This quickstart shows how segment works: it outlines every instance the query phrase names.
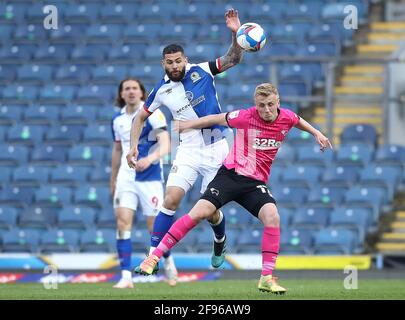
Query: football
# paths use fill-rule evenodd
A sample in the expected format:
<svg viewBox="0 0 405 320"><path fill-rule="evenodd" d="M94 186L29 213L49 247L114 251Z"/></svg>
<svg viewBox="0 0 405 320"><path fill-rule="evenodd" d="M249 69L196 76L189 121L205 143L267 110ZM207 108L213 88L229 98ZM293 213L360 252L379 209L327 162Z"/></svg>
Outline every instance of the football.
<svg viewBox="0 0 405 320"><path fill-rule="evenodd" d="M261 50L264 46L266 42L266 37L265 33L263 29L258 23L249 22L240 26L237 32L236 36L238 45L242 48L247 51L251 51L253 52Z"/></svg>

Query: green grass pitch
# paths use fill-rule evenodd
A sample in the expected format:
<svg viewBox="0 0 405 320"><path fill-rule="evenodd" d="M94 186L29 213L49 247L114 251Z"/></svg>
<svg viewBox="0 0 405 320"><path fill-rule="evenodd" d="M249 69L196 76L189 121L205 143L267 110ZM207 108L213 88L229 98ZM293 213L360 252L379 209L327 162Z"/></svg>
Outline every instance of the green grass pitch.
<svg viewBox="0 0 405 320"><path fill-rule="evenodd" d="M82 300L89 299L114 299L118 300L129 299L142 300L140 299L155 300L171 299L198 300L230 300L234 299L253 300L265 299L272 300L307 299L341 299L345 300L360 299L405 299L405 280L391 279L383 280L359 279L357 290L348 290L344 289L342 280L325 280L321 279L311 280L303 280L281 279L279 283L289 289L285 295L279 296L267 293L259 292L257 288L257 280L223 280L202 282L180 283L175 287L170 287L165 283L149 283L135 284L135 289L125 289L121 290L112 288L113 283L89 284L58 284L58 289L45 289L43 285L38 283L22 284L0 284L0 299L78 299Z"/></svg>

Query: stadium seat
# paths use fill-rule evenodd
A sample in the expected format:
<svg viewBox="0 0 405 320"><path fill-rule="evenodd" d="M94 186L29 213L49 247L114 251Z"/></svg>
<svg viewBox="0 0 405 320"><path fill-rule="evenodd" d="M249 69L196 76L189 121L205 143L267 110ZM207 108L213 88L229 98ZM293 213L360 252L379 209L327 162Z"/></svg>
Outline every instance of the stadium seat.
<svg viewBox="0 0 405 320"><path fill-rule="evenodd" d="M82 3L79 5L75 4L71 4L67 5L63 13L63 18L65 22L70 23L90 23L95 21L98 15L98 11L99 5L95 4L86 4Z"/></svg>
<svg viewBox="0 0 405 320"><path fill-rule="evenodd" d="M46 184L48 182L49 170L47 167L33 166L24 166L16 168L13 174L13 180L15 185L22 186L34 186L38 187L42 184Z"/></svg>
<svg viewBox="0 0 405 320"><path fill-rule="evenodd" d="M224 41L225 37L227 33L227 28L222 23L220 24L215 24L215 23L206 27L198 29L196 37L198 42L201 43L210 43L219 44Z"/></svg>
<svg viewBox="0 0 405 320"><path fill-rule="evenodd" d="M56 168L52 169L51 173L50 178L51 183L59 184L67 186L77 186L82 185L87 182L87 177L90 171L88 167L71 166L67 165L61 165Z"/></svg>
<svg viewBox="0 0 405 320"><path fill-rule="evenodd" d="M62 103L62 104L70 102L76 94L76 86L63 85L49 84L43 87L40 92L39 97L39 102L42 103L47 103L47 104L51 103L53 104Z"/></svg>
<svg viewBox="0 0 405 320"><path fill-rule="evenodd" d="M276 163L280 165L290 164L294 162L296 157L296 152L295 148L286 143L283 143L279 149L279 150L276 156Z"/></svg>
<svg viewBox="0 0 405 320"><path fill-rule="evenodd" d="M337 151L336 158L338 164L351 164L364 166L370 162L372 158L373 154L373 148L369 145L361 143L352 143L348 144L341 145L340 149Z"/></svg>
<svg viewBox="0 0 405 320"><path fill-rule="evenodd" d="M174 6L169 2L161 3L155 3L151 5L146 5L141 7L138 11L138 17L142 17L142 21L154 23L167 23L172 20L172 15L175 10Z"/></svg>
<svg viewBox="0 0 405 320"><path fill-rule="evenodd" d="M9 129L8 134L8 142L13 143L34 144L38 144L43 141L44 129L46 128L39 125L27 125L17 124Z"/></svg>
<svg viewBox="0 0 405 320"><path fill-rule="evenodd" d="M85 32L85 28L88 26L84 26L75 24L71 24L65 23L64 25L55 30L52 30L52 32L49 36L49 40L52 45L55 44L66 44L73 45L76 43L84 40Z"/></svg>
<svg viewBox="0 0 405 320"><path fill-rule="evenodd" d="M83 205L94 206L102 208L103 206L108 204L111 198L110 192L109 188L105 187L101 187L89 185L85 185L78 188L74 193L74 202L76 205L81 204Z"/></svg>
<svg viewBox="0 0 405 320"><path fill-rule="evenodd" d="M8 207L2 206L0 209L0 229L2 233L6 230L9 230L14 229L17 223L17 219L19 212L18 208L12 207Z"/></svg>
<svg viewBox="0 0 405 320"><path fill-rule="evenodd" d="M180 42L184 42L184 41L188 43L195 39L196 30L200 25L193 23L168 23L165 27L161 29L158 35L162 42L174 42L172 43ZM188 57L191 51L187 50L187 55ZM191 50L191 45L190 48Z"/></svg>
<svg viewBox="0 0 405 320"><path fill-rule="evenodd" d="M8 84L3 90L2 95L3 101L8 102L24 102L29 103L36 100L38 93L38 86L14 84Z"/></svg>
<svg viewBox="0 0 405 320"><path fill-rule="evenodd" d="M76 101L79 104L103 104L107 101L113 101L113 96L114 98L116 88L111 86L105 85L87 85L89 86L84 86L79 89L77 94Z"/></svg>
<svg viewBox="0 0 405 320"><path fill-rule="evenodd" d="M309 164L316 165L323 168L325 167L333 161L333 150L328 149L322 152L318 144L314 145L299 146L297 150L297 162L301 164Z"/></svg>
<svg viewBox="0 0 405 320"><path fill-rule="evenodd" d="M298 165L290 166L286 169L282 175L281 180L284 183L286 183L292 186L306 186L308 187L313 184L319 181L320 172L320 168L316 166L310 165L304 165L300 164Z"/></svg>
<svg viewBox="0 0 405 320"><path fill-rule="evenodd" d="M345 201L348 206L360 206L374 209L373 210L373 221L377 220L380 214L380 210L387 200L387 193L384 188L378 187L354 186L349 189L346 194Z"/></svg>
<svg viewBox="0 0 405 320"><path fill-rule="evenodd" d="M99 14L100 22L105 23L113 23L132 22L136 18L137 14L137 6L128 3L112 4L106 4L101 7Z"/></svg>
<svg viewBox="0 0 405 320"><path fill-rule="evenodd" d="M262 229L258 229L244 228L243 233L242 231L239 237L238 236L237 245L237 253L257 253L261 252L262 233Z"/></svg>
<svg viewBox="0 0 405 320"><path fill-rule="evenodd" d="M22 187L7 185L0 192L0 203L4 206L10 205L8 206L24 207L31 204L33 200L33 196L36 188L32 187Z"/></svg>
<svg viewBox="0 0 405 320"><path fill-rule="evenodd" d="M118 108L114 108L113 106L109 105L107 106L99 107L97 110L96 117L98 122L101 122L110 124L113 117L118 111Z"/></svg>
<svg viewBox="0 0 405 320"><path fill-rule="evenodd" d="M205 253L212 252L213 246L213 233L211 228L206 228L201 232L200 232L197 238L197 241L195 245L195 251L199 253Z"/></svg>
<svg viewBox="0 0 405 320"><path fill-rule="evenodd" d="M26 46L22 45L11 45L13 46L8 46L0 48L0 58L2 62L2 63L15 64L21 64L26 62L30 59L31 53L30 51L24 50Z"/></svg>
<svg viewBox="0 0 405 320"><path fill-rule="evenodd" d="M16 72L15 68L11 67L13 66L9 66L3 65L5 66L0 66L0 84L6 84L12 82L14 79Z"/></svg>
<svg viewBox="0 0 405 320"><path fill-rule="evenodd" d="M187 53L187 57L189 58L191 63L198 63L201 61L208 61L214 59L212 58L224 53L218 51L218 47L216 44L206 43L201 44L197 43L190 43L185 49Z"/></svg>
<svg viewBox="0 0 405 320"><path fill-rule="evenodd" d="M67 64L58 68L55 73L55 83L62 84L71 84L86 83L90 78L90 68L84 65Z"/></svg>
<svg viewBox="0 0 405 320"><path fill-rule="evenodd" d="M150 245L150 234L148 230L144 228L140 228L137 226L133 228L131 235L131 240L132 248L134 253L140 253L144 254L144 253L148 252ZM179 244L185 240L184 238ZM177 250L177 245L176 247L176 252Z"/></svg>
<svg viewBox="0 0 405 320"><path fill-rule="evenodd" d="M319 229L323 228L327 224L329 217L329 208L309 207L306 208L299 208L295 213L292 218L292 226L299 229L308 228L313 229Z"/></svg>
<svg viewBox="0 0 405 320"><path fill-rule="evenodd" d="M84 127L80 125L63 125L55 127L54 126L48 131L45 138L45 142L56 144L66 144L71 145L75 143L79 143Z"/></svg>
<svg viewBox="0 0 405 320"><path fill-rule="evenodd" d="M336 228L327 228L317 232L314 236L314 254L344 254L348 255L353 253L355 242L356 241L354 232L346 229Z"/></svg>
<svg viewBox="0 0 405 320"><path fill-rule="evenodd" d="M41 144L40 146L36 146L31 153L30 163L34 164L47 165L55 166L61 163L65 162L68 149L67 147L57 145L45 144Z"/></svg>
<svg viewBox="0 0 405 320"><path fill-rule="evenodd" d="M370 164L370 165L363 169L360 174L360 178L359 183L363 185L370 186L380 186L385 187L388 191L390 200L394 196L394 192L398 189L402 179L402 172L401 168L395 166L389 165Z"/></svg>
<svg viewBox="0 0 405 320"><path fill-rule="evenodd" d="M12 178L12 174L14 170L14 167L7 167L1 166L0 175L0 185L3 184L8 184L11 182Z"/></svg>
<svg viewBox="0 0 405 320"><path fill-rule="evenodd" d="M81 106L83 105L77 105L75 106L71 105L61 111L61 123L66 124L86 124L90 123L94 121L96 117L97 107L89 105Z"/></svg>
<svg viewBox="0 0 405 320"><path fill-rule="evenodd" d="M92 75L93 83L98 84L114 84L119 83L122 79L126 78L128 69L127 66L113 65L101 65L93 69Z"/></svg>
<svg viewBox="0 0 405 320"><path fill-rule="evenodd" d="M22 228L38 229L43 230L52 228L55 224L56 220L56 212L54 208L38 207L31 207L24 210L19 216L19 227Z"/></svg>
<svg viewBox="0 0 405 320"><path fill-rule="evenodd" d="M271 192L278 204L282 204L286 206L291 207L300 206L306 199L309 192L308 188L304 187L295 187L283 184L279 184L271 187Z"/></svg>
<svg viewBox="0 0 405 320"><path fill-rule="evenodd" d="M68 159L69 163L74 164L90 165L98 163L103 160L104 148L99 146L79 145L74 145L69 151L68 155Z"/></svg>
<svg viewBox="0 0 405 320"><path fill-rule="evenodd" d="M18 123L22 117L23 114L26 108L25 106L16 105L10 106L12 105L2 105L0 108L0 124L10 125Z"/></svg>
<svg viewBox="0 0 405 320"><path fill-rule="evenodd" d="M226 218L226 224L228 228L234 228L243 229L252 223L252 216L247 210L236 204L231 203L233 204L228 204L226 205L221 209Z"/></svg>
<svg viewBox="0 0 405 320"><path fill-rule="evenodd" d="M344 227L355 231L358 235L359 242L362 243L364 242L366 232L369 226L371 226L371 217L368 210L359 208L338 208L333 210L330 217L330 222L329 224L331 228L335 228Z"/></svg>
<svg viewBox="0 0 405 320"><path fill-rule="evenodd" d="M293 229L282 230L280 238L280 253L284 255L293 255L310 254L312 246L312 230L302 230L291 228Z"/></svg>
<svg viewBox="0 0 405 320"><path fill-rule="evenodd" d="M142 43L140 44L150 43L150 39L156 39L157 35L161 28L161 24L157 23L146 23L142 18L142 23L129 24L127 28L124 31L123 35L123 39L125 43ZM162 50L159 50L160 55Z"/></svg>
<svg viewBox="0 0 405 320"><path fill-rule="evenodd" d="M341 204L347 191L347 188L342 186L336 186L325 184L320 184L309 193L307 201L310 206L318 206L316 207L322 206L326 207L337 206Z"/></svg>
<svg viewBox="0 0 405 320"><path fill-rule="evenodd" d="M43 26L42 22L41 24L21 24L17 26L16 27L13 34L13 41L18 44L35 44L43 42L46 38L46 31L43 27Z"/></svg>
<svg viewBox="0 0 405 320"><path fill-rule="evenodd" d="M62 209L58 214L57 223L60 228L79 229L89 229L94 226L96 213L95 209L91 208L83 207L67 206Z"/></svg>
<svg viewBox="0 0 405 320"><path fill-rule="evenodd" d="M60 186L50 185L42 185L35 193L35 203L43 206L47 206L60 207L71 203L72 196L72 192L70 188Z"/></svg>
<svg viewBox="0 0 405 320"><path fill-rule="evenodd" d="M1 146L0 144L0 165L5 166L5 165L16 166L20 164L26 163L28 159L28 148L25 146L17 145L13 145L9 144L9 145L2 144Z"/></svg>
<svg viewBox="0 0 405 320"><path fill-rule="evenodd" d="M104 184L108 183L111 176L111 169L110 165L104 165L106 166L99 165L91 170L89 178L89 182L93 184Z"/></svg>
<svg viewBox="0 0 405 320"><path fill-rule="evenodd" d="M44 84L49 82L51 78L52 74L52 67L47 65L38 65L32 64L34 65L25 65L18 68L17 73L18 80L20 83L33 84Z"/></svg>
<svg viewBox="0 0 405 320"><path fill-rule="evenodd" d="M296 128L292 128L287 135L286 142L287 142L293 145L297 145L301 146L306 145L312 146L316 143L312 135L305 131L300 130Z"/></svg>
<svg viewBox="0 0 405 320"><path fill-rule="evenodd" d="M322 179L325 185L332 186L336 186L349 187L353 185L357 181L360 170L358 167L347 165L349 166L333 165L328 167L324 173Z"/></svg>
<svg viewBox="0 0 405 320"><path fill-rule="evenodd" d="M95 24L88 27L86 31L86 37L88 43L107 43L112 44L115 40L120 38L121 32L124 26L116 24Z"/></svg>
<svg viewBox="0 0 405 320"><path fill-rule="evenodd" d="M109 62L114 63L120 64L124 63L128 63L128 64L135 60L141 59L142 52L146 49L146 45L142 44L125 44L123 45L114 47L108 52L108 56L107 58Z"/></svg>
<svg viewBox="0 0 405 320"><path fill-rule="evenodd" d="M38 63L45 63L49 64L53 63L57 64L60 63L64 63L67 59L68 54L69 50L69 46L65 44L59 44L51 45L47 44L42 46L35 52L34 57L34 61Z"/></svg>
<svg viewBox="0 0 405 320"><path fill-rule="evenodd" d="M111 203L106 204L108 205L103 206L97 215L97 227L100 228L105 228L116 229L116 220L114 212L114 210ZM138 218L141 214L138 209L134 217ZM139 223L135 226L140 227Z"/></svg>
<svg viewBox="0 0 405 320"><path fill-rule="evenodd" d="M41 106L33 105L35 106L28 107L25 112L24 115L24 123L29 124L39 124L50 125L58 120L59 116L59 108L54 106Z"/></svg>
<svg viewBox="0 0 405 320"><path fill-rule="evenodd" d="M102 44L89 44L85 46L79 46L73 49L70 57L71 61L75 64L99 64L103 60L105 55L106 55L110 45Z"/></svg>
<svg viewBox="0 0 405 320"><path fill-rule="evenodd" d="M365 124L356 124L345 127L341 135L341 144L361 142L362 143L368 143L374 146L377 144L377 132L374 126Z"/></svg>
<svg viewBox="0 0 405 320"><path fill-rule="evenodd" d="M116 239L115 235L115 231L112 230L108 231L97 230L91 229L93 230L88 230L81 234L80 239L80 252L111 252L116 251L115 246Z"/></svg>
<svg viewBox="0 0 405 320"><path fill-rule="evenodd" d="M22 252L35 253L38 248L39 239L39 235L38 231L33 231L23 230L13 229L15 230L8 231L3 234L3 239L2 252L10 252L15 253Z"/></svg>
<svg viewBox="0 0 405 320"><path fill-rule="evenodd" d="M78 248L79 240L79 234L74 230L51 230L45 232L41 234L40 243L40 250L42 254L63 253L76 252Z"/></svg>
<svg viewBox="0 0 405 320"><path fill-rule="evenodd" d="M393 164L401 166L405 161L405 148L404 146L394 145L385 144L381 146L377 149L377 150L375 158L375 161L380 164Z"/></svg>
<svg viewBox="0 0 405 320"><path fill-rule="evenodd" d="M111 142L111 126L95 124L90 124L84 131L83 138L83 142L89 144L98 144L103 145L110 146Z"/></svg>
<svg viewBox="0 0 405 320"><path fill-rule="evenodd" d="M269 19L273 21L278 21L282 20L287 9L283 3L279 2L274 2L269 4L267 3L254 3L249 6L248 12L248 16L251 21L257 21L257 23L262 23L262 21L268 23Z"/></svg>

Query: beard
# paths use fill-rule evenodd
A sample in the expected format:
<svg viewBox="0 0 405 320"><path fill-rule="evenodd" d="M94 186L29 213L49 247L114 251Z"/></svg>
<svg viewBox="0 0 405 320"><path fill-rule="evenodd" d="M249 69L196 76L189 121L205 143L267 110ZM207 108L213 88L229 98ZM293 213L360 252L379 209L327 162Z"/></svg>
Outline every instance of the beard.
<svg viewBox="0 0 405 320"><path fill-rule="evenodd" d="M170 73L169 73L167 69L165 71L167 75L171 81L177 82L183 79L183 78L185 74L185 68L186 70L185 66L182 70L178 71L178 75L174 76L173 73L174 72Z"/></svg>

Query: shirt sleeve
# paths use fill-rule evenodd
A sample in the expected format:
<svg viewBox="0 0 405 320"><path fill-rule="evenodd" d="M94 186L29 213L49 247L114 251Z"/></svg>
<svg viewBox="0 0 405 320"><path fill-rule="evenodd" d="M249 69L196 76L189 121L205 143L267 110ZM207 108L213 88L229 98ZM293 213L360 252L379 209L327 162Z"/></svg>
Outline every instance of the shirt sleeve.
<svg viewBox="0 0 405 320"><path fill-rule="evenodd" d="M213 76L217 75L217 74L221 73L220 66L220 62L218 57L216 60L205 62L198 64L203 70L209 73Z"/></svg>
<svg viewBox="0 0 405 320"><path fill-rule="evenodd" d="M161 104L158 98L157 91L159 90L153 89L148 96L146 101L144 105L144 109L150 114L151 114L161 106Z"/></svg>
<svg viewBox="0 0 405 320"><path fill-rule="evenodd" d="M111 122L111 126L112 136L114 142L120 142L121 140L121 136L120 138L119 131L117 129L116 121L114 121L115 119L115 117L114 117Z"/></svg>
<svg viewBox="0 0 405 320"><path fill-rule="evenodd" d="M291 125L292 127L297 125L299 122L300 118L297 114L290 110L286 109L287 114L291 121Z"/></svg>
<svg viewBox="0 0 405 320"><path fill-rule="evenodd" d="M227 113L226 116L226 120L228 124L231 128L243 129L248 127L250 118L250 111L245 109L241 109L241 110L232 111Z"/></svg>
<svg viewBox="0 0 405 320"><path fill-rule="evenodd" d="M152 114L148 119L154 131L155 130L168 127L167 126L167 122L165 117L162 111L158 110Z"/></svg>

